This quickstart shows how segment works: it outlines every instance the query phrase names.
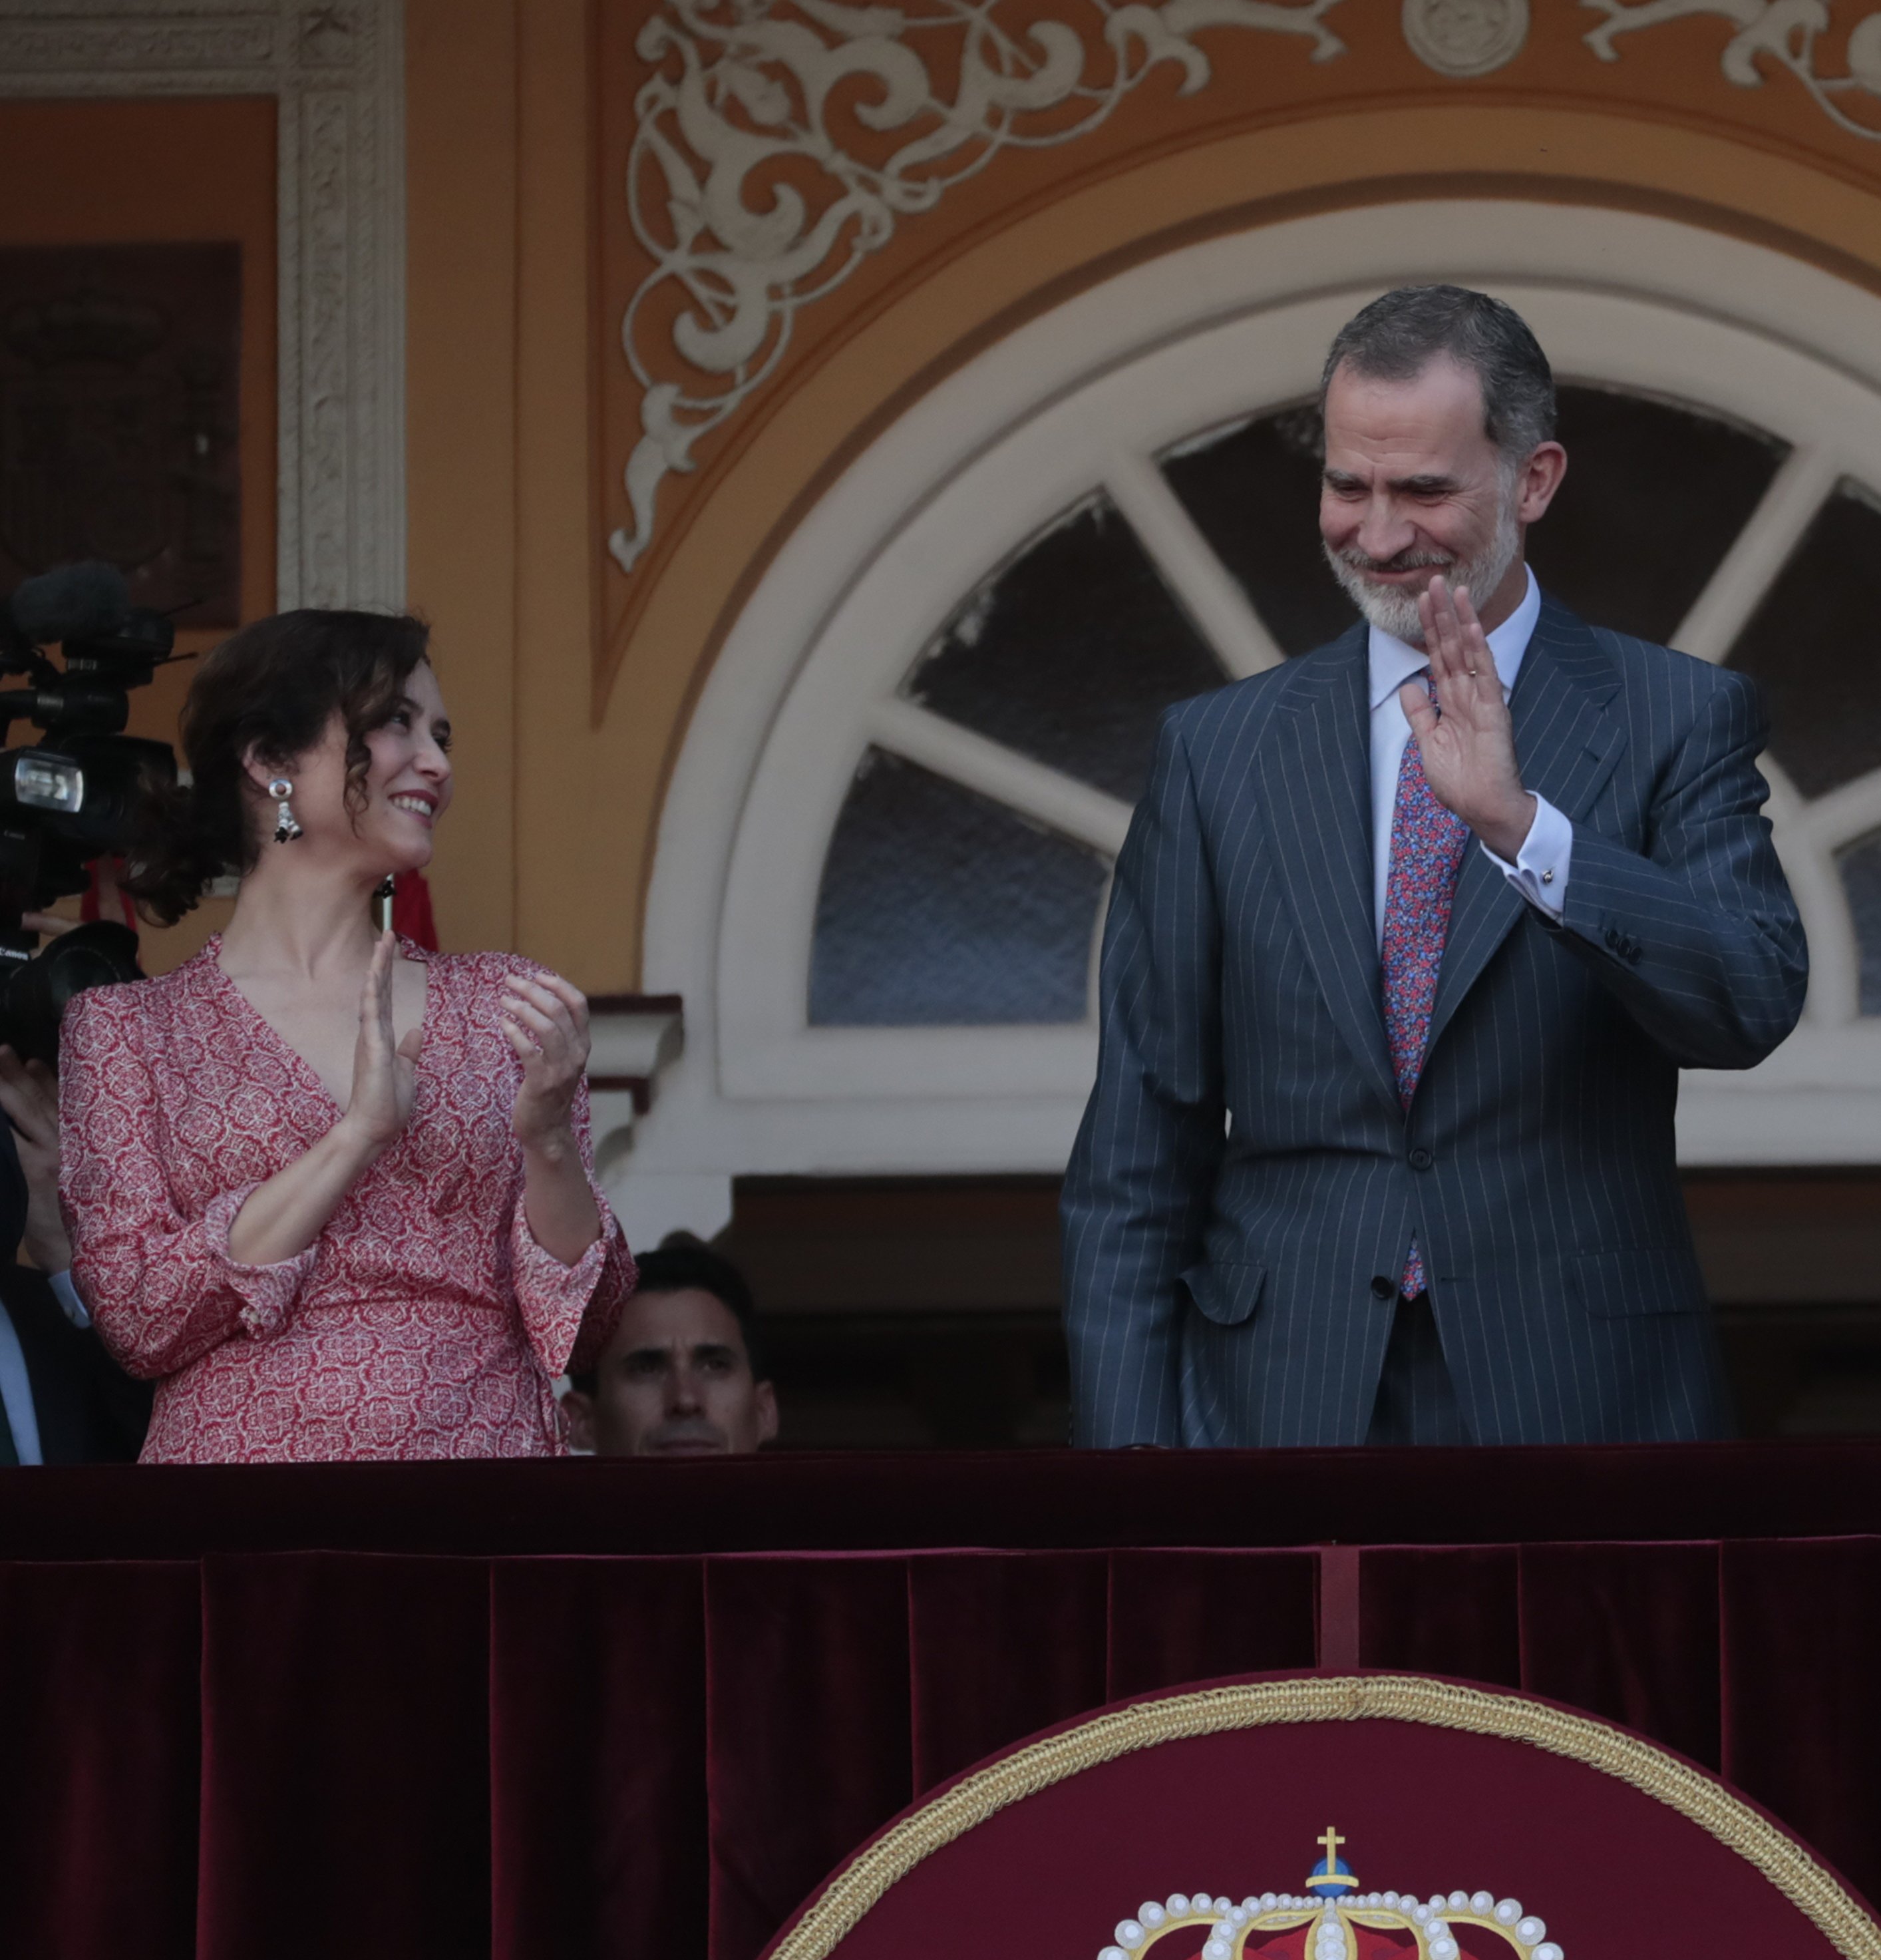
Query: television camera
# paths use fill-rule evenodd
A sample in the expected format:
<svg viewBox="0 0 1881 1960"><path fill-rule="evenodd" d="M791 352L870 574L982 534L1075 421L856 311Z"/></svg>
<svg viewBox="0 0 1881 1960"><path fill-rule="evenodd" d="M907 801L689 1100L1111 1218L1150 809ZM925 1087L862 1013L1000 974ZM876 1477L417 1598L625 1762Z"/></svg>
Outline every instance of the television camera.
<svg viewBox="0 0 1881 1960"><path fill-rule="evenodd" d="M56 570L25 581L0 607L0 678L21 676L24 685L0 688L0 730L27 719L43 737L36 745L0 749L0 1038L23 1057L56 1063L59 1019L70 997L88 986L141 978L136 934L122 922L97 920L59 935L42 950L22 915L88 888L94 861L125 852L138 804L148 784L176 781L176 757L169 744L126 735L130 689L149 684L157 667L175 659L173 626L164 614L132 604L126 581L114 567L95 562ZM63 665L56 665L46 650L57 644Z"/></svg>

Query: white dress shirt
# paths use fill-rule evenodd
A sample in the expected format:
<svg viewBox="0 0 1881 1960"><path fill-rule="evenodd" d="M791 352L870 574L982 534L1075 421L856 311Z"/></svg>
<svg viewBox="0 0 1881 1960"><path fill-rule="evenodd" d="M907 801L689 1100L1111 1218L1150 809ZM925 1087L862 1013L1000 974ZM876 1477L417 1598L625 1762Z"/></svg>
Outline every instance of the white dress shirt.
<svg viewBox="0 0 1881 1960"><path fill-rule="evenodd" d="M0 1408L3 1408L11 1430L18 1462L22 1465L38 1465L43 1460L30 1378L17 1333L3 1303L0 1303Z"/></svg>
<svg viewBox="0 0 1881 1960"><path fill-rule="evenodd" d="M1374 858L1374 923L1381 950L1389 875L1392 824L1400 768L1411 727L1397 696L1400 686L1428 670L1428 654L1373 625L1369 632L1370 733ZM1536 796L1536 816L1514 865L1479 845L1528 902L1557 920L1562 915L1570 867L1573 831L1569 820L1546 799ZM1531 570L1528 571L1525 596L1510 617L1486 636L1506 701L1512 691L1540 610L1540 591Z"/></svg>
<svg viewBox="0 0 1881 1960"><path fill-rule="evenodd" d="M0 1301L0 1408L4 1409L14 1440L18 1462L22 1465L39 1465L43 1459L29 1373L17 1332L3 1301ZM48 1281L68 1319L81 1329L90 1325L90 1318L67 1271L47 1274Z"/></svg>

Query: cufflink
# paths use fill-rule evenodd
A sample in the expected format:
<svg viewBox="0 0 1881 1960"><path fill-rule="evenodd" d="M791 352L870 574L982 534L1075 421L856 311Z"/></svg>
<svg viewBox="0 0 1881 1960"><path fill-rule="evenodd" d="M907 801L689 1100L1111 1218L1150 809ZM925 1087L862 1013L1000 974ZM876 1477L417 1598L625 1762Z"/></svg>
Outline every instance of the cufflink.
<svg viewBox="0 0 1881 1960"><path fill-rule="evenodd" d="M1551 867L1543 870L1539 875L1541 883L1544 885L1552 884L1555 877L1554 869Z"/></svg>

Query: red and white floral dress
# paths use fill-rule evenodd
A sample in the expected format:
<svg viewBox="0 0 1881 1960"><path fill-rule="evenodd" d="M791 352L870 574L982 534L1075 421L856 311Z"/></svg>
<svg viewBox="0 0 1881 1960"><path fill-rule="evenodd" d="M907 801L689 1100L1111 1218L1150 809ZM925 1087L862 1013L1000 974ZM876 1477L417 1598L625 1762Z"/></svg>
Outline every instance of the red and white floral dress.
<svg viewBox="0 0 1881 1960"><path fill-rule="evenodd" d="M131 1373L158 1382L143 1461L208 1462L546 1456L566 1449L551 1383L567 1367L591 1367L634 1285L634 1267L617 1221L597 1189L601 1236L572 1267L535 1243L525 1220L523 1155L510 1128L521 1065L502 1033L499 1010L506 975L540 970L510 955L444 956L402 947L429 969L414 1106L404 1134L354 1182L313 1246L293 1259L258 1267L230 1258L229 1229L248 1195L329 1131L342 1112L317 1075L221 970L216 940L166 977L81 993L66 1010L61 1051L62 1196L74 1247L74 1278L108 1348ZM592 1163L585 1084L574 1108L583 1161Z"/></svg>

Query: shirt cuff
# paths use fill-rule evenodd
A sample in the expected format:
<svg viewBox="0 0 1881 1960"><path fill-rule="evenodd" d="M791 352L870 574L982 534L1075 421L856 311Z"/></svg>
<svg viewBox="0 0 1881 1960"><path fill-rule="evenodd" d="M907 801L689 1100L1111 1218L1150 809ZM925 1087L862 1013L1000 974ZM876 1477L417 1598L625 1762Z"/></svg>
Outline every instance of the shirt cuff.
<svg viewBox="0 0 1881 1960"><path fill-rule="evenodd" d="M596 1193L600 1230L573 1265L565 1263L536 1241L527 1221L524 1202L519 1193L512 1218L511 1252L518 1302L526 1328L547 1373L552 1377L565 1371L597 1287L609 1261L612 1239L619 1233L611 1213Z"/></svg>
<svg viewBox="0 0 1881 1960"><path fill-rule="evenodd" d="M260 1182L256 1181L218 1195L206 1206L203 1217L204 1233L225 1282L238 1301L238 1318L251 1338L262 1339L280 1332L315 1260L319 1240L287 1260L263 1265L247 1265L234 1259L229 1249L229 1236L237 1215Z"/></svg>
<svg viewBox="0 0 1881 1960"><path fill-rule="evenodd" d="M1480 847L1529 903L1558 921L1564 915L1573 842L1572 825L1565 815L1545 798L1535 796L1536 814L1514 865L1483 845Z"/></svg>
<svg viewBox="0 0 1881 1960"><path fill-rule="evenodd" d="M81 1331L91 1328L91 1319L68 1270L63 1270L47 1274L47 1282L68 1321Z"/></svg>

